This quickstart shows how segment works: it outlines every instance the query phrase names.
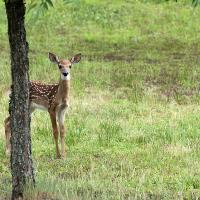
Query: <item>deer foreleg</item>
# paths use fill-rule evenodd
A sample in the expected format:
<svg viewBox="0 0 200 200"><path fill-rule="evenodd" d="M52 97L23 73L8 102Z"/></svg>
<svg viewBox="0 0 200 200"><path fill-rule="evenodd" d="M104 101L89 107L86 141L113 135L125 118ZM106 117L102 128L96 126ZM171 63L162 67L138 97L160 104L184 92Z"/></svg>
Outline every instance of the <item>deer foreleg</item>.
<svg viewBox="0 0 200 200"><path fill-rule="evenodd" d="M61 145L62 156L65 157L65 129L64 125L65 113L66 109L64 106L63 109L62 107L58 113L58 120L60 129Z"/></svg>
<svg viewBox="0 0 200 200"><path fill-rule="evenodd" d="M50 116L52 125L54 138L56 146L56 154L57 158L60 158L61 157L58 143L58 130L56 118L56 113L54 112L50 112Z"/></svg>

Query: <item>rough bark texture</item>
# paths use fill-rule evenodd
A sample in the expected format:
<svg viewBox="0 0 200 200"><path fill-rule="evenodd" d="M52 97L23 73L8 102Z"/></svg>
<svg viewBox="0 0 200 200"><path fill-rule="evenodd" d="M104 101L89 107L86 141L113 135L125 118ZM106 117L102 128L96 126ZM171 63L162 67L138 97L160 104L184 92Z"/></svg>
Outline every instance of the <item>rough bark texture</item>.
<svg viewBox="0 0 200 200"><path fill-rule="evenodd" d="M28 85L29 79L28 71L29 67L28 54L28 44L26 41L26 34L24 24L25 6L23 0L5 0L6 11L7 15L8 23L8 31L10 47L11 59L12 86L12 90L10 103L9 108L11 119L11 160L12 182L12 199L18 199L23 198L23 192L24 186L28 183L35 184L31 153L30 121L29 104L29 89Z"/></svg>

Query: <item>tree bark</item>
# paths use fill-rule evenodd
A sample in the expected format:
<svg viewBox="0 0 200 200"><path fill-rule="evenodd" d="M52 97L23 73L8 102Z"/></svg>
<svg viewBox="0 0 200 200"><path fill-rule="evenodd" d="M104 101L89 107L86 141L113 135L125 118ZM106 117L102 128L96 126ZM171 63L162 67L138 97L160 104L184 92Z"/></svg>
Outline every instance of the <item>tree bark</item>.
<svg viewBox="0 0 200 200"><path fill-rule="evenodd" d="M7 15L8 23L8 32L10 47L11 63L12 85L11 100L10 98L9 110L11 118L11 161L12 183L12 199L18 199L23 198L24 187L28 184L35 184L33 165L32 163L31 150L30 121L29 102L29 76L28 72L29 68L28 51L28 44L26 41L26 33L24 25L25 7L23 0L5 0L6 11Z"/></svg>

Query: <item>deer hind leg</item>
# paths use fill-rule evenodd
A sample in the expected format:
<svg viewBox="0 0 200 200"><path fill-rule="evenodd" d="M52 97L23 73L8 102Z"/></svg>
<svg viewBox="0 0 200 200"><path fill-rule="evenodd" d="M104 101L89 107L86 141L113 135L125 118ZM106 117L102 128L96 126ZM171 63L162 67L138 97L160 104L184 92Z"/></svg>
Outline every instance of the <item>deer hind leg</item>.
<svg viewBox="0 0 200 200"><path fill-rule="evenodd" d="M10 138L11 140L11 130L10 121L10 117L11 116L7 117L4 121L5 134L6 142L6 155L10 155L11 147ZM31 108L30 110L31 114L34 110L34 108Z"/></svg>
<svg viewBox="0 0 200 200"><path fill-rule="evenodd" d="M4 122L5 131L6 145L6 155L10 155L11 147L10 141L11 135L10 119L10 118L10 116L6 118Z"/></svg>
<svg viewBox="0 0 200 200"><path fill-rule="evenodd" d="M61 144L61 148L62 156L65 157L65 132L64 123L65 115L66 107L63 106L63 108L62 106L58 112L58 119L60 131Z"/></svg>
<svg viewBox="0 0 200 200"><path fill-rule="evenodd" d="M56 118L56 113L55 112L51 112L49 113L50 115L52 125L54 138L56 147L56 157L59 158L61 157L58 143L58 130Z"/></svg>

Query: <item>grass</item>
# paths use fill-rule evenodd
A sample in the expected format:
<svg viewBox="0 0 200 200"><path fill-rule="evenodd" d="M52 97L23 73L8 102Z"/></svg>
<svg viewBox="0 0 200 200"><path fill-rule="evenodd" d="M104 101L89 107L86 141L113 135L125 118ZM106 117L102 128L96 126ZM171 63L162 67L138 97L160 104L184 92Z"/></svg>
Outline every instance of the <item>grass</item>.
<svg viewBox="0 0 200 200"><path fill-rule="evenodd" d="M189 1L158 3L158 1L114 1L87 0L65 5L56 2L55 7L35 21L33 12L27 14L26 19L27 38L30 46L30 76L32 80L43 80L47 82L57 82L59 77L56 67L49 63L46 52L51 51L62 57L69 57L76 53L82 52L83 56L81 63L75 66L72 71L72 81L71 102L65 122L67 128L66 143L68 147L67 157L64 161L55 159L55 146L53 141L51 125L47 113L40 111L34 112L32 120L32 140L33 156L37 185L34 190L27 188L25 199L145 199L200 199L200 159L199 134L200 130L199 65L199 59L200 47L199 43L200 19L199 8L193 9ZM0 54L1 58L0 99L1 110L0 115L0 198L9 198L11 191L11 177L9 163L4 151L5 146L3 120L7 116L8 102L7 92L10 84L10 66L5 9L1 1L0 6Z"/></svg>

